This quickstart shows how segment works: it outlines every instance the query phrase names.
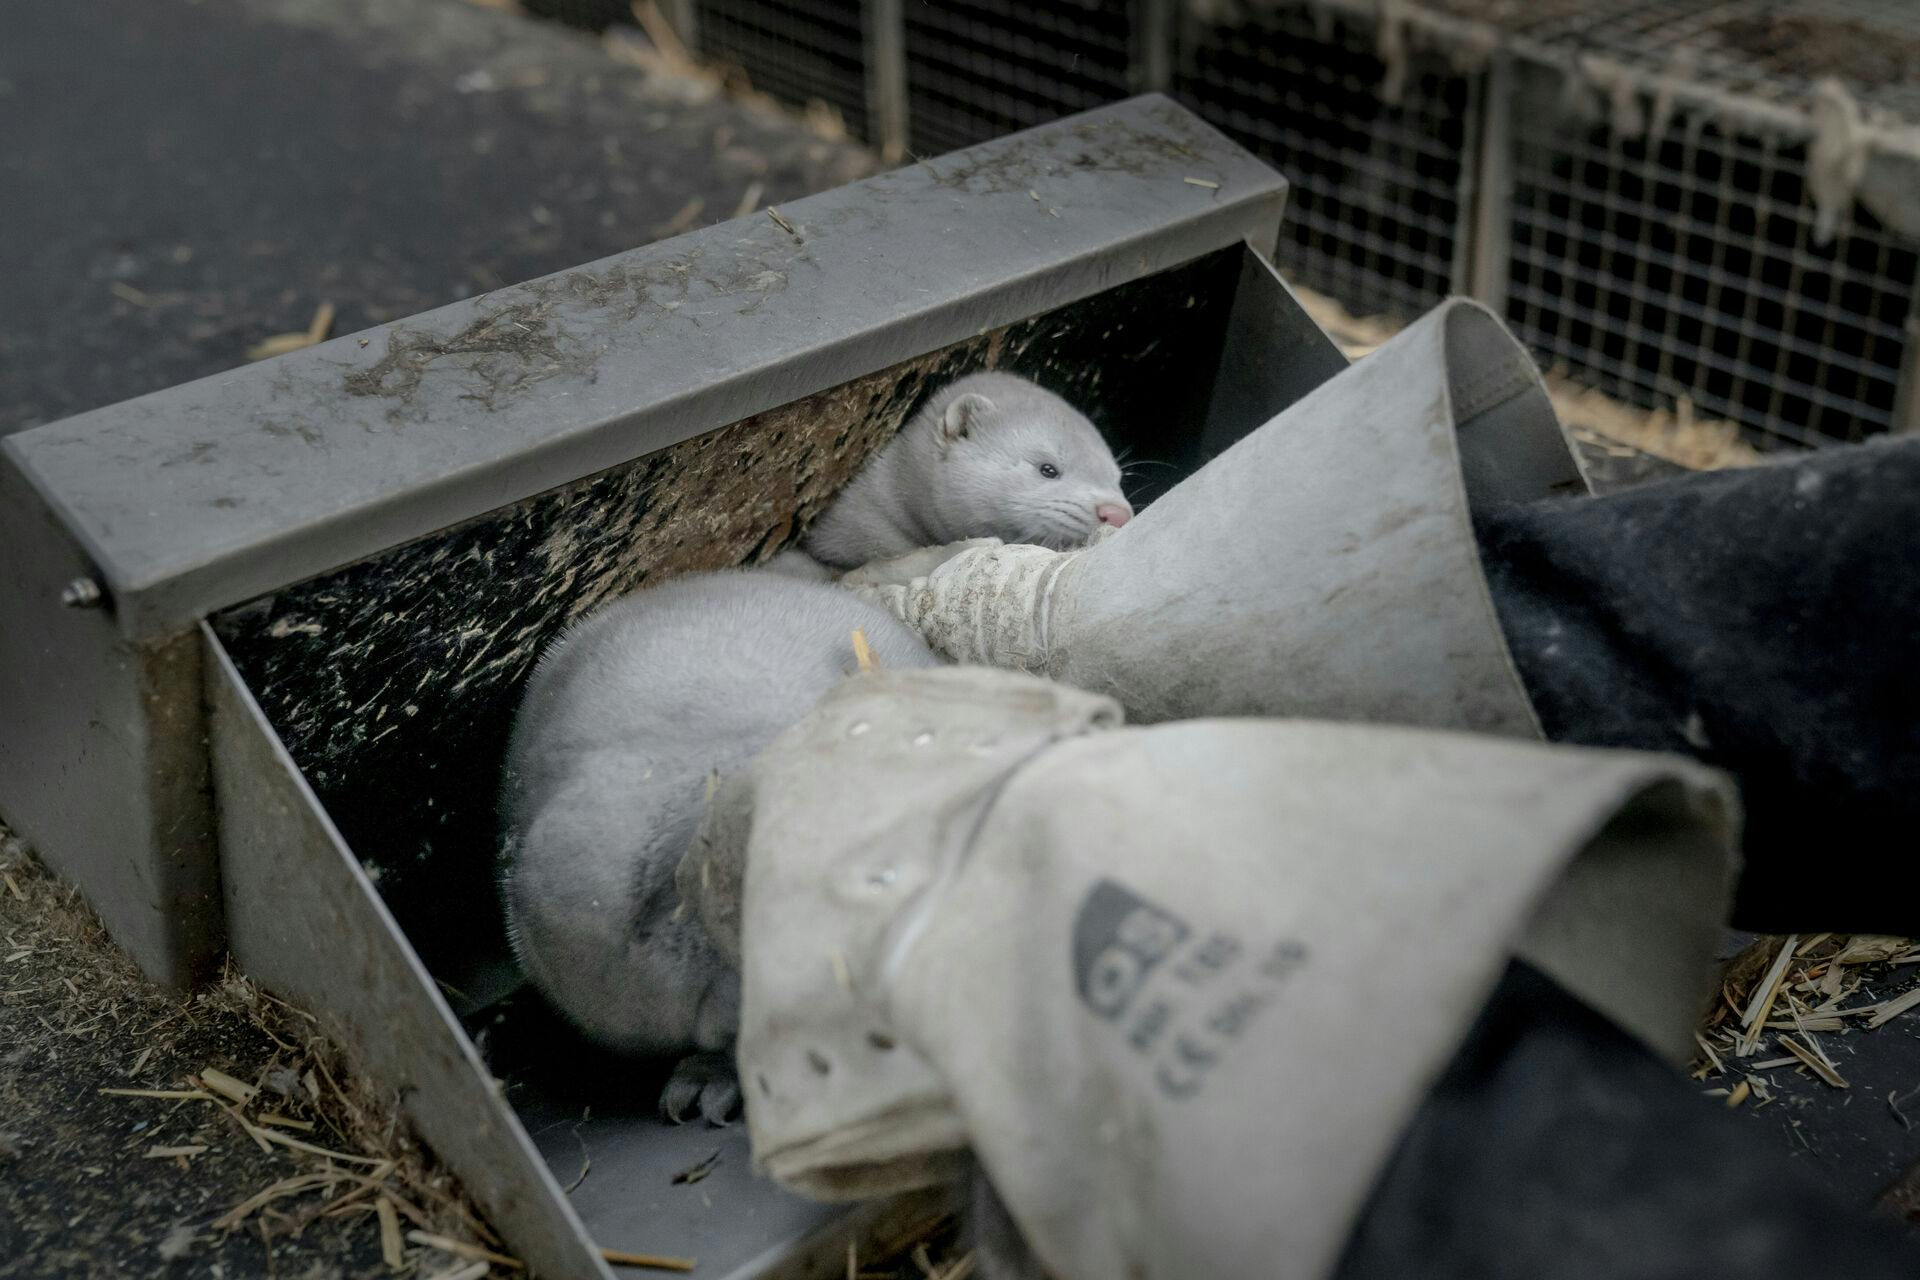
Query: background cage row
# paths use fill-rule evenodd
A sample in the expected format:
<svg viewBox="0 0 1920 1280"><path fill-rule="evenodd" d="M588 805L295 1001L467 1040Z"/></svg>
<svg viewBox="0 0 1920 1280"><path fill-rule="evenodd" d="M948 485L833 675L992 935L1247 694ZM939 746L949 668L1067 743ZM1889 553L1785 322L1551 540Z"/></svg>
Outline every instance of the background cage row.
<svg viewBox="0 0 1920 1280"><path fill-rule="evenodd" d="M933 155L1142 91L1166 91L1282 170L1294 184L1279 259L1291 278L1363 315L1413 316L1451 293L1472 293L1501 311L1543 362L1632 403L1736 421L1756 446L1813 445L1920 426L1920 364L1910 301L1920 272L1920 225L1885 225L1875 213L1920 223L1920 160L1898 152L1896 125L1920 119L1920 8L1898 0L1537 0L1061 0L1030 6L1008 0L679 0L667 9L707 59L739 68L757 88L796 104L823 101L890 160ZM1871 204L1853 198L1889 173L1894 195Z"/></svg>

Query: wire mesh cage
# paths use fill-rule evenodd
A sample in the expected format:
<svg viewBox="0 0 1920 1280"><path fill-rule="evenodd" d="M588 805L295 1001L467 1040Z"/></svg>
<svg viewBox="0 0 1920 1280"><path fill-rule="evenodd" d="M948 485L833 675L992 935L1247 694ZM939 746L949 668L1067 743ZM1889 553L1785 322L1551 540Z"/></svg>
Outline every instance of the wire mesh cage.
<svg viewBox="0 0 1920 1280"><path fill-rule="evenodd" d="M1280 252L1283 264L1296 279L1364 313L1419 314L1452 292L1459 269L1461 200L1475 83L1432 51L1407 51L1391 70L1381 55L1373 23L1296 5L1259 8L1228 22L1190 20L1181 33L1173 86L1177 97L1286 174L1292 187Z"/></svg>
<svg viewBox="0 0 1920 1280"><path fill-rule="evenodd" d="M619 0L519 0L520 6L531 15L554 20L569 26L600 33L616 23L633 20L631 6Z"/></svg>
<svg viewBox="0 0 1920 1280"><path fill-rule="evenodd" d="M1756 104L1802 108L1821 78L1838 76L1863 103L1909 121L1920 121L1920 9L1908 0L1593 0L1577 5L1560 0L1533 6L1524 17L1503 20L1503 26L1523 31L1531 40L1632 66L1665 71ZM1471 7L1475 0L1450 0Z"/></svg>
<svg viewBox="0 0 1920 1280"><path fill-rule="evenodd" d="M875 67L900 68L895 154L931 155L1148 89L1167 90L1285 173L1293 184L1279 258L1290 276L1362 314L1416 315L1450 293L1471 292L1505 312L1545 363L1637 404L1733 420L1761 447L1822 444L1920 424L1920 374L1910 301L1920 269L1920 215L1878 220L1846 184L1822 186L1815 102L1837 92L1853 128L1920 125L1920 5L1907 0L1342 0L1072 0L1032 7L1001 0L697 0L704 51L745 67L758 86L797 103L824 97L866 138ZM1901 189L1920 208L1920 176Z"/></svg>
<svg viewBox="0 0 1920 1280"><path fill-rule="evenodd" d="M834 0L696 0L694 27L701 52L709 60L740 69L756 89L797 106L821 100L839 112L851 136L870 141L866 79L868 65L861 4Z"/></svg>
<svg viewBox="0 0 1920 1280"><path fill-rule="evenodd" d="M1042 5L1016 3L1012 0L915 0L903 9L911 147L916 154L936 154L1097 106L1129 94L1138 4L1100 0L1064 0Z"/></svg>
<svg viewBox="0 0 1920 1280"><path fill-rule="evenodd" d="M1665 408L1685 400L1706 415L1742 423L1761 446L1858 439L1887 427L1896 405L1917 248L1889 234L1863 209L1852 209L1823 244L1807 185L1807 143L1733 128L1702 111L1679 111L1656 132L1632 133L1630 121L1595 121L1568 109L1559 88L1536 77L1515 111L1508 320L1543 356L1624 399Z"/></svg>

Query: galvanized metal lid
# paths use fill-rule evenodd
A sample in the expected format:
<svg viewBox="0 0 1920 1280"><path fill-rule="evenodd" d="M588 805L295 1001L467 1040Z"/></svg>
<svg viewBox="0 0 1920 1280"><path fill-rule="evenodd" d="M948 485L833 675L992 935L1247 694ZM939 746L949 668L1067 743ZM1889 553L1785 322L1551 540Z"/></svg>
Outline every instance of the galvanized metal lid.
<svg viewBox="0 0 1920 1280"><path fill-rule="evenodd" d="M0 454L22 471L90 553L127 636L175 633L195 617L907 358L1250 238L1270 248L1285 195L1283 178L1169 99L1144 97L524 284L0 440Z"/></svg>

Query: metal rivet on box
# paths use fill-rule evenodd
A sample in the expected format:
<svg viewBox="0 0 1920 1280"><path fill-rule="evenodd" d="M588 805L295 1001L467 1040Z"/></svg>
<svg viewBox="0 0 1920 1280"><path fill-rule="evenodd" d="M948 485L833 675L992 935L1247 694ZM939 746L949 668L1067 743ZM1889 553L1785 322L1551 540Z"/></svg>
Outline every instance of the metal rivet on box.
<svg viewBox="0 0 1920 1280"><path fill-rule="evenodd" d="M90 608L99 607L104 601L105 597L100 585L94 578L80 577L70 581L62 591L61 600L64 605L75 608Z"/></svg>

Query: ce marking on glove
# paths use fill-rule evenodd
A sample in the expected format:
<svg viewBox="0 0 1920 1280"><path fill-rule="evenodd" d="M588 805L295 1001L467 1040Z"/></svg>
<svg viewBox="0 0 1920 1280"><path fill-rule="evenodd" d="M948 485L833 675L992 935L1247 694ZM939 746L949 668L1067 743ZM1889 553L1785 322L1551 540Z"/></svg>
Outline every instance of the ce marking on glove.
<svg viewBox="0 0 1920 1280"><path fill-rule="evenodd" d="M1121 1028L1127 1045L1151 1063L1155 1088L1176 1101L1195 1096L1254 1019L1274 999L1281 984L1309 958L1306 945L1290 938L1254 952L1240 939L1222 931L1197 931L1184 920L1113 880L1101 880L1088 893L1074 919L1073 954L1078 994L1090 1011Z"/></svg>

